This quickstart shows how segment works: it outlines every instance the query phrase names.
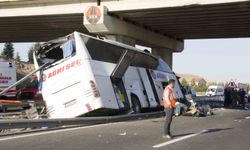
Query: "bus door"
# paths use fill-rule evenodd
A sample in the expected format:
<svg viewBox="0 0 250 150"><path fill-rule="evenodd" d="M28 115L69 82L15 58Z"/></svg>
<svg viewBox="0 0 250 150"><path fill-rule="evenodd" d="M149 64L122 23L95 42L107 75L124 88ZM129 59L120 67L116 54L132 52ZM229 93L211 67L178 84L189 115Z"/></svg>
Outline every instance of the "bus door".
<svg viewBox="0 0 250 150"><path fill-rule="evenodd" d="M144 68L138 68L138 71L143 85L145 90L145 94L147 97L149 105L149 107L154 108L152 107L157 107L161 104L159 104L158 95L157 95L153 81L150 76L148 70Z"/></svg>
<svg viewBox="0 0 250 150"><path fill-rule="evenodd" d="M128 97L126 91L123 81L123 79L124 75L131 63L135 55L135 52L133 51L126 50L121 57L118 62L116 66L111 75L111 79L113 86L117 101L118 105L120 108L121 109L128 110L130 109L130 105Z"/></svg>
<svg viewBox="0 0 250 150"><path fill-rule="evenodd" d="M157 98L158 99L156 99L160 107L161 105L162 107L163 103L162 100L164 87L165 87L163 83L160 81L155 79L157 74L155 74L155 72L153 70L149 69L147 71L149 75L150 81L152 82L153 88L155 95ZM166 83L167 85L167 82Z"/></svg>

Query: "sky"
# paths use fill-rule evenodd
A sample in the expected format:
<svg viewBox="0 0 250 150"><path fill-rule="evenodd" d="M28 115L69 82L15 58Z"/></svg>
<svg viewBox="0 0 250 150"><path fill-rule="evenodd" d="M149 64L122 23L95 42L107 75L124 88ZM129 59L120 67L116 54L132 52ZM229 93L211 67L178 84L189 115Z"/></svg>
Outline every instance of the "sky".
<svg viewBox="0 0 250 150"><path fill-rule="evenodd" d="M224 82L229 81L232 79L237 82L250 83L250 42L250 38L236 38L234 39L226 39L192 40L185 40L185 47L182 53L175 53L173 59L173 67L175 72L180 73L189 73L202 76L211 81Z"/></svg>
<svg viewBox="0 0 250 150"><path fill-rule="evenodd" d="M185 40L185 47L182 53L174 53L173 58L173 70L177 73L187 73L201 76L205 78L210 81L220 82L224 82L229 81L232 79L238 82L250 83L250 38L237 38L233 39L213 39L191 40ZM15 48L19 53L23 61L27 61L27 52L30 47L33 43L14 43ZM3 48L3 43L0 43L0 52Z"/></svg>
<svg viewBox="0 0 250 150"><path fill-rule="evenodd" d="M33 43L14 43L15 53L16 56L16 52L19 52L19 54L21 58L21 60L26 61L28 60L28 51L30 47L31 47ZM4 45L4 43L0 43L0 52L2 52Z"/></svg>

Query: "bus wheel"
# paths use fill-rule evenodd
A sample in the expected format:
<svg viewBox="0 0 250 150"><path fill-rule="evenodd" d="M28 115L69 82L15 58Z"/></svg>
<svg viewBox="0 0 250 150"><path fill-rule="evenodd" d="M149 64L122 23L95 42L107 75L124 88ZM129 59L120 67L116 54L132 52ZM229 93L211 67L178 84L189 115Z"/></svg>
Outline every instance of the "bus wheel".
<svg viewBox="0 0 250 150"><path fill-rule="evenodd" d="M134 112L135 113L140 113L141 111L141 106L139 101L137 97L136 96L132 96L131 98L132 102L132 109Z"/></svg>

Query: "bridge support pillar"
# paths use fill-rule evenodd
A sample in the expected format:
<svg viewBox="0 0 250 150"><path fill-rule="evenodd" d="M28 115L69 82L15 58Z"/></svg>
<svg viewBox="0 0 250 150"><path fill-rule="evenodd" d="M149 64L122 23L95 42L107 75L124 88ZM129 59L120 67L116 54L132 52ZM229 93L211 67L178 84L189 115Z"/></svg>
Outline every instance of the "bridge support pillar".
<svg viewBox="0 0 250 150"><path fill-rule="evenodd" d="M104 6L90 6L85 10L83 24L85 27L90 33L104 36L109 35L115 35L114 39L116 39L116 41L120 41L119 39L124 37L128 37L135 40L137 43L140 42L146 43L149 45L154 45L154 46L167 48L177 52L181 52L183 50L184 44L183 40L179 39L176 39L163 34L159 34L159 33L152 30L150 30L142 26L133 24L121 18L113 17L115 16L110 16L108 13L108 8Z"/></svg>
<svg viewBox="0 0 250 150"><path fill-rule="evenodd" d="M105 36L106 38L127 44L133 46L137 43L146 43L150 47L161 47L159 48L153 48L153 54L161 56L172 68L172 52L182 52L184 45L184 41L181 39L177 39L157 32L151 29L146 28L143 26L134 24L121 18L116 17L108 15L108 8L104 6L90 6L85 10L83 24L90 33Z"/></svg>
<svg viewBox="0 0 250 150"><path fill-rule="evenodd" d="M170 50L165 48L152 48L152 53L153 55L161 57L172 69L173 57L173 51Z"/></svg>

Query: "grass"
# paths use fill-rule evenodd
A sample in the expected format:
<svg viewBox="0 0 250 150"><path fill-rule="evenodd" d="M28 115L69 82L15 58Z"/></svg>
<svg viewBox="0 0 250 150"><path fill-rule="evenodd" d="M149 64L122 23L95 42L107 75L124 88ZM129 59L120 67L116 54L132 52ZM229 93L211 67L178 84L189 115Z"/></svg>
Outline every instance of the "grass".
<svg viewBox="0 0 250 150"><path fill-rule="evenodd" d="M205 96L205 93L207 92L196 92L196 95L199 96Z"/></svg>

